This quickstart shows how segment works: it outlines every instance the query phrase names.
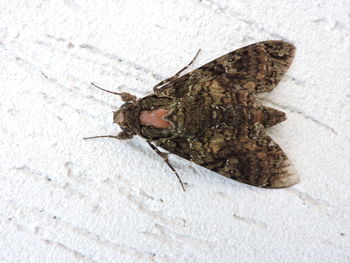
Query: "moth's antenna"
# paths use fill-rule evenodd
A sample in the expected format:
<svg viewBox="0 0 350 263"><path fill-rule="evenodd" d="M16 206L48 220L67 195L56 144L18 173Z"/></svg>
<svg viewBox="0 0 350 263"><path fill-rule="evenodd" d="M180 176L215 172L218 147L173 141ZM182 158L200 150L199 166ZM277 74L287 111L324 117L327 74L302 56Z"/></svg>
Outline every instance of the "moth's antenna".
<svg viewBox="0 0 350 263"><path fill-rule="evenodd" d="M107 90L102 88L98 86L94 83L92 81L91 85L103 91L117 95L120 95L121 97L121 93L119 93Z"/></svg>
<svg viewBox="0 0 350 263"><path fill-rule="evenodd" d="M92 82L91 85L103 91L113 94L121 96L122 101L127 102L136 102L137 97L131 94L126 92L122 92L120 93L107 90L102 88L98 86Z"/></svg>
<svg viewBox="0 0 350 263"><path fill-rule="evenodd" d="M114 135L103 135L87 137L82 138L85 140L99 138L112 138L120 140L125 140L130 139L132 138L134 134L133 133L129 133L124 131L119 132L116 136Z"/></svg>
<svg viewBox="0 0 350 263"><path fill-rule="evenodd" d="M119 140L120 138L116 136L108 135L101 135L103 136L98 136L86 137L82 138L85 140L99 138L114 138Z"/></svg>

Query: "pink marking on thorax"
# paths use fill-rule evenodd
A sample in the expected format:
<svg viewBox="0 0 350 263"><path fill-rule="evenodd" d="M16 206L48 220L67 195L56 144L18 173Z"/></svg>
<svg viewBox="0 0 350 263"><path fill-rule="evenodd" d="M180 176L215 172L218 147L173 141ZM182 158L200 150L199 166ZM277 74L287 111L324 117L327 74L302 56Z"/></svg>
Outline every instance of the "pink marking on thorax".
<svg viewBox="0 0 350 263"><path fill-rule="evenodd" d="M164 119L164 118L169 112L169 110L163 109L159 108L161 109L158 109L150 111L141 111L139 117L139 118L141 125L150 126L152 126L156 128L168 128L172 127L172 124Z"/></svg>

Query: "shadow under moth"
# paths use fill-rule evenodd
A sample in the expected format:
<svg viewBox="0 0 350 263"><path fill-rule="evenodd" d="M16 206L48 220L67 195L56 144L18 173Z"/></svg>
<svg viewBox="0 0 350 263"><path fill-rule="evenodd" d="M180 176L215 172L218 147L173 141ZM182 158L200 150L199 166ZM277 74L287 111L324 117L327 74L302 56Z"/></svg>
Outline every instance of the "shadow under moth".
<svg viewBox="0 0 350 263"><path fill-rule="evenodd" d="M281 41L263 41L241 48L216 59L184 75L179 76L192 62L173 76L157 84L154 88L154 92L146 97L140 98L125 92L119 93L98 88L111 93L119 95L125 103L113 114L114 122L121 126L122 131L116 136L110 135L89 137L84 139L103 137L109 137L121 140L130 139L135 135L143 137L154 151L162 157L170 168L174 171L184 189L182 181L168 160L168 154L160 151L158 147L229 178L254 186L268 188L282 188L292 186L299 181L297 173L281 148L265 133L264 129L286 120L285 114L278 110L262 105L260 98L262 94L272 91L281 79L289 67L294 57L295 47L289 43Z"/></svg>

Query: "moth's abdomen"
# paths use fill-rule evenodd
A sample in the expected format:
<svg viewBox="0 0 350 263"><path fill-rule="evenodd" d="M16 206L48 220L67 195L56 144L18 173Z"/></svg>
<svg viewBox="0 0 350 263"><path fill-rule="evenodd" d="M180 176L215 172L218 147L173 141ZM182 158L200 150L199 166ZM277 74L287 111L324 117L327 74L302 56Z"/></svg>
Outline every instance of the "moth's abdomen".
<svg viewBox="0 0 350 263"><path fill-rule="evenodd" d="M275 109L268 107L263 107L255 109L254 110L254 121L257 123L262 124L264 128L267 128L275 125L281 122L286 120L286 116L285 113Z"/></svg>

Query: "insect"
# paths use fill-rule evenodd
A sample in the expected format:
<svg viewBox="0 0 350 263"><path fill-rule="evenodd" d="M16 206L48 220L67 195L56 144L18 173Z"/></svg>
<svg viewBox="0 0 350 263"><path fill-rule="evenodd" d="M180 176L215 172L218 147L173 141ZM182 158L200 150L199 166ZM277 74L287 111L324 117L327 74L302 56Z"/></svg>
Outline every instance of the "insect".
<svg viewBox="0 0 350 263"><path fill-rule="evenodd" d="M281 148L263 130L287 119L284 112L262 105L260 98L262 94L272 91L289 67L295 54L295 48L292 44L282 41L263 41L241 48L216 59L184 75L179 75L190 66L196 57L185 67L173 76L156 85L152 94L139 99L135 96L125 92L119 93L97 88L120 96L125 103L114 113L114 123L118 124L122 130L118 135L94 136L85 139L104 137L114 138L120 140L131 139L135 134L143 137L151 148L164 159L167 164L175 173L184 189L183 183L168 159L168 153L162 152L158 147L195 163L222 175L240 182L259 187L270 188L284 188L295 184L299 181L297 173Z"/></svg>

